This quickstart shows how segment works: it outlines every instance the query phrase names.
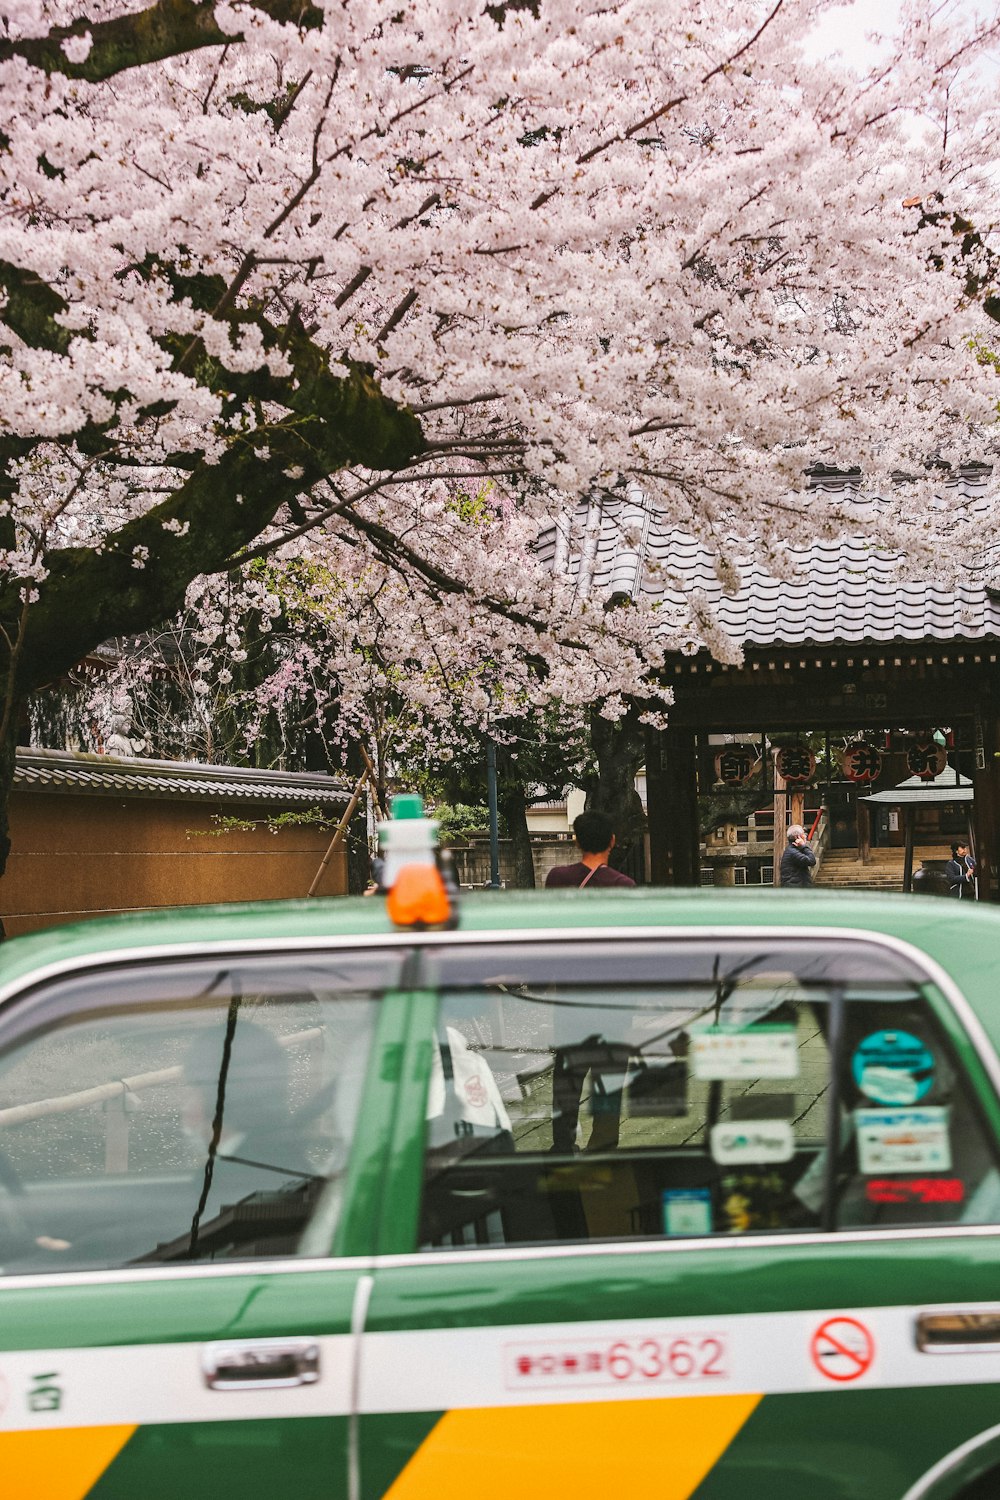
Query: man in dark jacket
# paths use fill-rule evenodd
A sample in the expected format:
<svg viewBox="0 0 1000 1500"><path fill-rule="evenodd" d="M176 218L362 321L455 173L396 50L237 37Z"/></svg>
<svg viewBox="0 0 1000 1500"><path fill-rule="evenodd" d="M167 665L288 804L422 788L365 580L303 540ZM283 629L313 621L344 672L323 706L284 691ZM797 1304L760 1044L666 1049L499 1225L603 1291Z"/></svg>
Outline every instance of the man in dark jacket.
<svg viewBox="0 0 1000 1500"><path fill-rule="evenodd" d="M960 899L974 899L975 894L974 881L975 866L969 855L967 844L962 840L951 845L952 857L946 866L946 871L950 896Z"/></svg>
<svg viewBox="0 0 1000 1500"><path fill-rule="evenodd" d="M601 812L592 809L581 814L573 822L574 835L581 852L581 860L573 864L555 867L549 871L545 881L546 887L632 887L636 882L608 866L608 860L616 842L610 817Z"/></svg>
<svg viewBox="0 0 1000 1500"><path fill-rule="evenodd" d="M811 887L812 881L810 871L816 864L816 857L810 846L803 825L793 824L788 827L787 836L788 842L780 860L779 875L781 887Z"/></svg>

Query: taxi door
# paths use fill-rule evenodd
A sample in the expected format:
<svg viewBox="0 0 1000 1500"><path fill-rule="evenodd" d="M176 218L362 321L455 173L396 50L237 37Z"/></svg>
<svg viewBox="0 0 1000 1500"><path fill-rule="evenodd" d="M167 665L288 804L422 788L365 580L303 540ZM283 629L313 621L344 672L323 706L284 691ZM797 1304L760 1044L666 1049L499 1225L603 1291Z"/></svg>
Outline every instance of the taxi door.
<svg viewBox="0 0 1000 1500"><path fill-rule="evenodd" d="M0 1011L0 1469L3 1500L220 1500L294 1500L350 1494L355 1335L367 1286L373 1201L379 1192L394 1105L405 1010L398 988L404 954L328 949L217 953L202 959L155 954L125 962L92 965L8 995Z"/></svg>
<svg viewBox="0 0 1000 1500"><path fill-rule="evenodd" d="M425 997L413 1007L407 1058L409 1097L398 1118L359 1376L361 1496L402 1500L469 1489L480 1500L627 1490L631 1500L803 1500L948 1500L1000 1456L999 1116L995 1089L965 1027L972 1024L959 995L912 950L887 939L762 931L509 936L509 942L454 940L425 948Z"/></svg>

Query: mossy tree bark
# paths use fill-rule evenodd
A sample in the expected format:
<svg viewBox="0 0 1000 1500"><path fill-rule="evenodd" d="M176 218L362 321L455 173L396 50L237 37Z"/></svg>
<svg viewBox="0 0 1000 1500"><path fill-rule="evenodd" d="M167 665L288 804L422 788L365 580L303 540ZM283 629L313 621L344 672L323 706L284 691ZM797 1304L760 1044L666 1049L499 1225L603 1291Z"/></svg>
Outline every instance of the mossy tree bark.
<svg viewBox="0 0 1000 1500"><path fill-rule="evenodd" d="M616 843L610 861L611 866L629 875L639 883L645 882L644 841L647 824L641 801L635 787L635 777L645 760L645 734L638 718L638 709L633 708L622 721L612 722L594 712L591 721L592 746L597 763L597 772L586 781L587 806L610 816L615 831Z"/></svg>
<svg viewBox="0 0 1000 1500"><path fill-rule="evenodd" d="M510 876L508 884L519 889L533 889L535 885L534 867L527 816L528 801L519 769L508 750L501 746L497 747L498 804L506 825L510 846Z"/></svg>
<svg viewBox="0 0 1000 1500"><path fill-rule="evenodd" d="M51 29L42 37L0 42L0 60L20 56L39 69L93 82L106 80L129 69L207 47L223 46L240 38L238 33L224 33L215 20L215 7L202 0L155 0L155 4L127 15L94 24L83 16L69 25ZM303 0L255 0L255 9L275 20L307 28L322 25L323 11ZM90 33L92 46L84 62L72 62L63 50L63 41Z"/></svg>
<svg viewBox="0 0 1000 1500"><path fill-rule="evenodd" d="M16 745L16 735L9 735L0 742L0 871L6 868L11 846L9 823L9 799L14 777ZM0 939L6 935L0 918Z"/></svg>

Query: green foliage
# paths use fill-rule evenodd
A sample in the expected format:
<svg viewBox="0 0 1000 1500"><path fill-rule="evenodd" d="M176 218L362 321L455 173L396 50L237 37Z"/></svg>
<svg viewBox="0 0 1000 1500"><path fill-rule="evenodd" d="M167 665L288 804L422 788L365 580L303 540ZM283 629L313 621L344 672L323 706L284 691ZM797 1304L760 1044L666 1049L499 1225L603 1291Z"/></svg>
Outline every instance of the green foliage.
<svg viewBox="0 0 1000 1500"><path fill-rule="evenodd" d="M494 486L491 480L485 480L474 495L462 489L455 490L449 498L447 508L457 515L461 521L468 525L479 526L494 516L495 510L492 494Z"/></svg>
<svg viewBox="0 0 1000 1500"><path fill-rule="evenodd" d="M978 365L984 368L991 370L994 375L1000 374L1000 354L989 342L979 337L968 340L968 345ZM1000 411L1000 402L997 402L997 410Z"/></svg>
<svg viewBox="0 0 1000 1500"><path fill-rule="evenodd" d="M434 808L433 817L438 821L441 842L446 844L466 838L473 834L489 833L489 816L487 806L477 805L440 803Z"/></svg>
<svg viewBox="0 0 1000 1500"><path fill-rule="evenodd" d="M251 832L259 828L265 828L273 834L278 834L284 827L313 826L331 830L337 826L336 820L332 819L318 807L299 810L291 810L263 819L255 819L217 814L213 814L210 821L216 826L210 829L186 829L187 837L218 837L235 832Z"/></svg>
<svg viewBox="0 0 1000 1500"><path fill-rule="evenodd" d="M968 345L976 360L979 365L992 368L996 372L1000 372L1000 354L988 343L980 337L969 339Z"/></svg>
<svg viewBox="0 0 1000 1500"><path fill-rule="evenodd" d="M267 588L281 599L286 623L295 629L302 630L331 618L342 610L343 587L335 574L326 566L302 557L298 557L276 564L257 558L247 566L247 575L264 581Z"/></svg>

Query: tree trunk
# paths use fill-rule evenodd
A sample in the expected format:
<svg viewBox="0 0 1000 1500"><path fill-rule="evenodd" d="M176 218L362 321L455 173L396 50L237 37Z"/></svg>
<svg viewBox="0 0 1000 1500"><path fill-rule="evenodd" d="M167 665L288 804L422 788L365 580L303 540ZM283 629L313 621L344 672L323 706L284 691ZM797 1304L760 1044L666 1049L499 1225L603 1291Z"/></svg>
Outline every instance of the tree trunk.
<svg viewBox="0 0 1000 1500"><path fill-rule="evenodd" d="M535 885L534 867L527 818L527 802L523 785L515 765L503 747L497 746L498 804L506 825L510 841L511 859L508 885L520 889L533 889Z"/></svg>
<svg viewBox="0 0 1000 1500"><path fill-rule="evenodd" d="M9 801L13 783L17 742L17 731L18 715L12 714L6 731L0 741L0 876L4 874L11 846L9 827ZM6 932L0 916L0 940L6 937Z"/></svg>
<svg viewBox="0 0 1000 1500"><path fill-rule="evenodd" d="M646 819L641 800L635 788L635 777L645 760L645 737L636 709L632 709L624 720L614 722L604 719L595 711L591 717L591 738L598 766L596 775L587 779L587 807L606 813L612 821L617 842L609 860L612 867L627 874L639 884L645 883L645 845Z"/></svg>

